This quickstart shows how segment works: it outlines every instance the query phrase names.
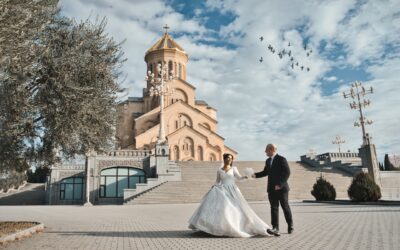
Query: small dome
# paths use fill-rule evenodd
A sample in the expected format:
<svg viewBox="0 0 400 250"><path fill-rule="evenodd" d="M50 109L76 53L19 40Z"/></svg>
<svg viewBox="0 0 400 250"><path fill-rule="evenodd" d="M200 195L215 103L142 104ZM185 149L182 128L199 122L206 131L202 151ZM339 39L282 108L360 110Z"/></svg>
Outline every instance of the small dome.
<svg viewBox="0 0 400 250"><path fill-rule="evenodd" d="M146 53L146 55L151 52L164 49L175 49L186 54L186 53L183 48L176 43L169 35L167 32L165 32L162 38L157 41Z"/></svg>

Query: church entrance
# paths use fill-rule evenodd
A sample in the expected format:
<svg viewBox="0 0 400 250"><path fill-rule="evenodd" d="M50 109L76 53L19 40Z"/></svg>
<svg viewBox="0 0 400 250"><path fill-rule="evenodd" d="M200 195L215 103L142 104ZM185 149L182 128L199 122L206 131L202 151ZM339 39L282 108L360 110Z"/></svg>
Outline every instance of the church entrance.
<svg viewBox="0 0 400 250"><path fill-rule="evenodd" d="M100 176L100 195L99 193L100 198L122 198L124 189L135 189L137 183L146 183L146 178L145 174L143 170L131 167L111 167L113 168L108 168L101 171Z"/></svg>

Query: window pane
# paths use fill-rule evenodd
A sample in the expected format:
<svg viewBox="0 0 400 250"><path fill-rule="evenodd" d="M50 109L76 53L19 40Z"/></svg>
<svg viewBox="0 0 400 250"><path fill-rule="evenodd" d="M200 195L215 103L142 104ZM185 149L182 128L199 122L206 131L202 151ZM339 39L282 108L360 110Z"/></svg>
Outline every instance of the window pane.
<svg viewBox="0 0 400 250"><path fill-rule="evenodd" d="M141 182L139 182L139 177L137 176L130 176L129 179L129 188L133 188L134 189L136 188L136 184Z"/></svg>
<svg viewBox="0 0 400 250"><path fill-rule="evenodd" d="M144 175L144 172L143 171L138 169L130 168L129 171L129 175Z"/></svg>
<svg viewBox="0 0 400 250"><path fill-rule="evenodd" d="M60 182L63 183L73 183L73 178L67 178L65 179L64 179Z"/></svg>
<svg viewBox="0 0 400 250"><path fill-rule="evenodd" d="M116 177L112 177L108 176L107 178L106 176L106 184L107 182L106 191L106 197L114 197L116 196L117 186Z"/></svg>
<svg viewBox="0 0 400 250"><path fill-rule="evenodd" d="M119 176L118 179L118 197L123 197L123 189L127 189L128 187L128 177L126 176Z"/></svg>
<svg viewBox="0 0 400 250"><path fill-rule="evenodd" d="M109 168L111 169L106 169L101 172L101 175L116 175L117 173L116 168Z"/></svg>
<svg viewBox="0 0 400 250"><path fill-rule="evenodd" d="M81 184L75 184L74 187L74 200L82 200L82 189L83 185Z"/></svg>
<svg viewBox="0 0 400 250"><path fill-rule="evenodd" d="M65 184L65 199L68 200L72 200L73 198L73 184Z"/></svg>
<svg viewBox="0 0 400 250"><path fill-rule="evenodd" d="M104 197L105 196L104 187L105 186L100 186L100 197Z"/></svg>
<svg viewBox="0 0 400 250"><path fill-rule="evenodd" d="M101 181L100 185L101 183L101 185L105 185L105 178L107 177L100 177Z"/></svg>
<svg viewBox="0 0 400 250"><path fill-rule="evenodd" d="M119 177L121 175L128 175L128 168L118 168L118 173Z"/></svg>
<svg viewBox="0 0 400 250"><path fill-rule="evenodd" d="M75 183L83 183L83 178L81 177L75 177Z"/></svg>

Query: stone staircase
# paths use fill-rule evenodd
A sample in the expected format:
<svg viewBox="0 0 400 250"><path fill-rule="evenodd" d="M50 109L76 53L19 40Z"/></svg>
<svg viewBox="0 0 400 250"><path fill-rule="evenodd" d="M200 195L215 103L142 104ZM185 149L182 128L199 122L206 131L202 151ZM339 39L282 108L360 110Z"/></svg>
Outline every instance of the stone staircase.
<svg viewBox="0 0 400 250"><path fill-rule="evenodd" d="M170 181L126 203L128 205L140 204L175 203L196 203L201 201L201 199L215 182L217 169L221 166L221 162L179 162L182 173L182 181ZM347 199L347 189L352 181L352 176L335 169L318 169L312 168L297 162L289 162L291 173L289 183L291 190L289 194L289 199L293 200L314 199L310 192L317 178L322 174L327 180L333 184L336 190L338 199ZM265 201L267 198L266 191L267 177L263 178L248 180L237 183L244 197L249 201ZM261 171L264 167L264 162L249 162L241 161L233 164L238 167L239 172L243 174L246 168L253 168L256 172Z"/></svg>
<svg viewBox="0 0 400 250"><path fill-rule="evenodd" d="M45 184L41 183L26 183L25 185L17 190L11 190L6 193L0 193L0 205L45 205L45 194L46 196L45 188Z"/></svg>
<svg viewBox="0 0 400 250"><path fill-rule="evenodd" d="M380 171L381 188L382 198L380 199L387 200L400 200L400 171Z"/></svg>

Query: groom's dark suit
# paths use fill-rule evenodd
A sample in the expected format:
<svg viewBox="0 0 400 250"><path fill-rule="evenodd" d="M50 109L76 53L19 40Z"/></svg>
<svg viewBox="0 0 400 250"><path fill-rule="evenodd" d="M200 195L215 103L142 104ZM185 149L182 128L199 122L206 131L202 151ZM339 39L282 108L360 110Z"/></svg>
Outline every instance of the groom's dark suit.
<svg viewBox="0 0 400 250"><path fill-rule="evenodd" d="M271 206L271 223L273 228L279 229L279 202L283 210L286 221L288 224L289 228L293 228L292 216L288 201L288 196L289 186L287 182L290 175L290 169L286 159L277 154L273 157L272 166L271 165L271 158L267 158L264 170L255 174L256 178L264 177L268 175L268 185L267 189L269 201ZM276 184L282 188L279 190L275 190Z"/></svg>

